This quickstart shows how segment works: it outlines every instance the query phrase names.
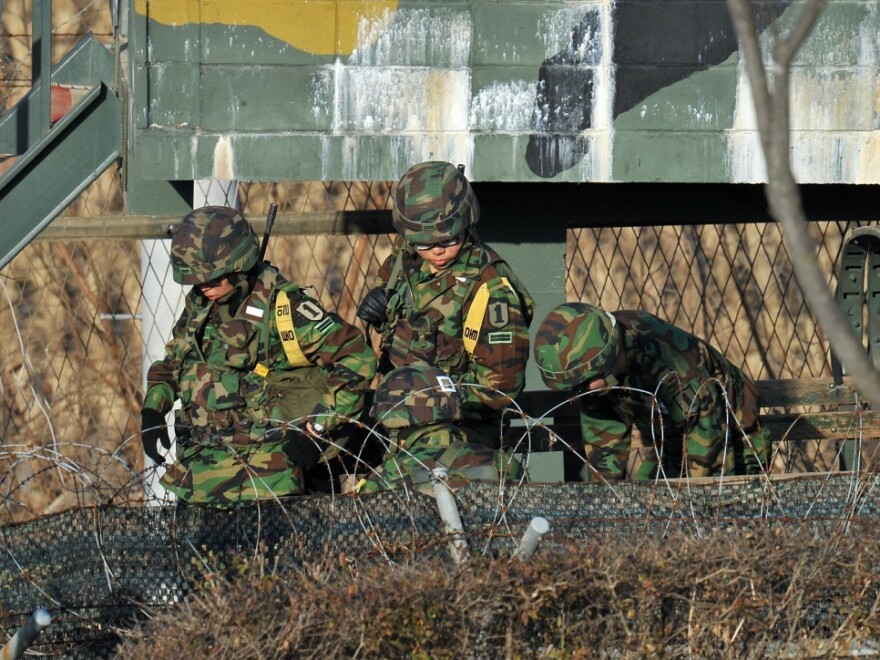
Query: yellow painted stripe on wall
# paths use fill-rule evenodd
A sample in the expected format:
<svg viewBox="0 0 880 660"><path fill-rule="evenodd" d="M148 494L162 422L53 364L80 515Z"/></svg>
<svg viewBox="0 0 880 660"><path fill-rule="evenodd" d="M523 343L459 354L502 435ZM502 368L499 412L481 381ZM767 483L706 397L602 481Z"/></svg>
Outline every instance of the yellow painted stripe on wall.
<svg viewBox="0 0 880 660"><path fill-rule="evenodd" d="M397 0L184 0L136 0L136 12L152 21L171 26L177 26L194 23L254 26L300 50L317 55L349 55L356 47L367 45L358 43L359 33L370 35L373 42L381 34L399 4ZM360 30L365 23L371 26L368 30Z"/></svg>

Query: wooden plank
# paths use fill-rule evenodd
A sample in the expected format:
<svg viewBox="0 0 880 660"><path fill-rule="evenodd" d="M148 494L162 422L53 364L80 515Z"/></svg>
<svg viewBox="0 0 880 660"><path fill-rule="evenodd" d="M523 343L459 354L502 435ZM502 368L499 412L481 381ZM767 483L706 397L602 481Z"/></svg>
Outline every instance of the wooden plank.
<svg viewBox="0 0 880 660"><path fill-rule="evenodd" d="M835 384L832 378L809 378L805 379L783 379L758 381L761 407L850 405L851 406L861 400L850 379L845 377L843 384ZM518 402L525 410L533 415L549 409L571 398L569 392L543 391L526 391L518 398ZM570 413L575 413L575 404L572 404Z"/></svg>
<svg viewBox="0 0 880 660"><path fill-rule="evenodd" d="M836 385L832 378L809 378L802 379L761 380L757 382L760 393L760 401L761 407L770 407L800 405L804 406L825 405L852 405L861 400L850 379L846 377L842 385Z"/></svg>
<svg viewBox="0 0 880 660"><path fill-rule="evenodd" d="M80 217L58 217L35 238L39 240L83 240L107 238L114 239L169 239L182 216L158 216L128 215L124 216ZM393 234L395 230L392 224L390 211L334 211L332 212L297 214L291 213L278 213L273 228L273 236L359 234ZM258 235L262 235L266 222L266 216L256 216L247 218Z"/></svg>
<svg viewBox="0 0 880 660"><path fill-rule="evenodd" d="M765 413L760 416L764 425L770 428L774 441L833 440L880 437L880 416L870 411L855 411L852 406L860 399L850 380L845 378L843 384L835 384L831 378L763 380L758 382L762 408L796 407L808 410L785 413ZM545 416L548 411L553 410L549 424L553 431L570 440L579 433L578 410L569 393L550 391L527 391L518 398L518 402L525 412L533 417ZM546 441L546 431L536 429L534 438L541 438L540 444ZM835 413L834 407L841 407Z"/></svg>
<svg viewBox="0 0 880 660"><path fill-rule="evenodd" d="M802 415L790 414L769 414L761 417L764 425L770 428L775 441L818 439L847 439L880 437L880 417L873 412L863 411L859 413L852 411L836 412L808 413Z"/></svg>

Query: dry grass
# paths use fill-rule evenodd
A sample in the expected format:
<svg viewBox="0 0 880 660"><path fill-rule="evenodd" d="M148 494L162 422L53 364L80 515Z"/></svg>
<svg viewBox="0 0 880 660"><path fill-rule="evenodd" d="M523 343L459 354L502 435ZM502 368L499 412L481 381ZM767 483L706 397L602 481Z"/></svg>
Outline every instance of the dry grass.
<svg viewBox="0 0 880 660"><path fill-rule="evenodd" d="M880 627L876 573L880 563L875 524L829 537L802 529L762 527L745 530L719 530L703 538L684 535L656 538L602 536L585 545L549 548L530 564L500 558L473 559L462 571L436 560L392 567L372 564L355 571L342 557L337 565L312 565L288 574L257 563L239 562L232 578L206 572L201 587L189 600L126 633L118 657L135 659L160 657L279 658L409 657L416 658L759 657L820 657L842 655L877 644Z"/></svg>

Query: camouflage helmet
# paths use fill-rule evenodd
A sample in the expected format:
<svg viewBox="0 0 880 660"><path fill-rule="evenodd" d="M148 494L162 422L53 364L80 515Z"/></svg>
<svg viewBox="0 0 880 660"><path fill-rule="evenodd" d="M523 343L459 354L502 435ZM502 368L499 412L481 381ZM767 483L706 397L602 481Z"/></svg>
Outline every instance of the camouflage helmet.
<svg viewBox="0 0 880 660"><path fill-rule="evenodd" d="M259 254L258 239L252 227L240 213L231 208L220 206L208 206L191 211L185 216L172 236L171 253L174 281L181 284L197 284L207 282L232 273L249 271L257 262Z"/></svg>
<svg viewBox="0 0 880 660"><path fill-rule="evenodd" d="M619 331L617 321L611 313L597 307L584 303L575 302L559 305L550 312L541 324L537 332L534 349L534 356L543 380L551 390L565 390L574 388L597 376L610 373L616 360Z"/></svg>
<svg viewBox="0 0 880 660"><path fill-rule="evenodd" d="M479 218L479 205L472 188L462 170L447 162L439 161L428 161L412 166L399 180L393 198L393 223L396 230L410 243L430 244L457 236L469 227L476 224Z"/></svg>
<svg viewBox="0 0 880 660"><path fill-rule="evenodd" d="M439 368L423 365L409 365L394 369L384 376L377 387L371 412L373 418L387 428L394 429L445 422L453 422L460 419L460 411L456 387L450 377Z"/></svg>

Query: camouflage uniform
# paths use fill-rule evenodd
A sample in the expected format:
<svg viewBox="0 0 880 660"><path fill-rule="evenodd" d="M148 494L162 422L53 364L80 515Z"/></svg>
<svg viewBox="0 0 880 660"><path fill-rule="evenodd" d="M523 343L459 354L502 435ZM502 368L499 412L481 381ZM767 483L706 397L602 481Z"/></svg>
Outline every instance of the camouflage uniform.
<svg viewBox="0 0 880 660"><path fill-rule="evenodd" d="M500 479L517 480L522 479L523 471L519 462L503 450L494 450L480 443L470 442L467 435L457 426L461 413L458 391L451 379L439 369L423 366L408 366L392 370L383 378L376 391L372 414L389 433L391 440L382 464L358 487L358 492L368 493L401 488L413 489L432 496L432 471L438 467L448 468L447 483L455 490L471 480L496 481Z"/></svg>
<svg viewBox="0 0 880 660"><path fill-rule="evenodd" d="M363 395L375 373L376 358L361 332L335 314L326 311L300 287L284 279L272 266L247 259L244 273L229 276L235 287L230 294L213 303L195 287L190 290L163 359L153 363L148 372L144 408L166 414L178 398L182 403L177 422L181 428L191 429L177 462L164 473L161 483L185 501L224 503L302 492L302 471L288 461L282 424L289 421L304 426L307 418L331 435L348 420L359 415L363 407ZM187 285L209 280L212 273L187 274L187 262L197 258L189 253L200 250L222 255L224 221L248 224L238 213L223 207L206 207L187 215L172 244L176 279ZM187 233L193 224L206 230Z"/></svg>
<svg viewBox="0 0 880 660"><path fill-rule="evenodd" d="M540 326L535 344L535 357L546 384L553 389L569 389L580 393L581 427L589 463L606 482L625 478L633 425L639 430L648 449L645 459L632 478L639 480L656 478L661 464L667 477L712 475L756 472L766 465L769 442L768 431L761 428L757 415L757 387L710 344L644 311L619 311L612 314L583 303L568 303L555 308ZM587 382L596 377L605 377L610 389L587 392Z"/></svg>
<svg viewBox="0 0 880 660"><path fill-rule="evenodd" d="M535 308L531 296L506 263L478 239L473 228L479 218L479 206L470 186L460 171L448 163L428 162L412 167L399 182L394 199L395 225L402 238L380 270L376 288L386 291L385 321L378 326L382 334L380 372L410 364L425 364L438 367L453 377L456 384L474 384L478 387L462 387L462 425L472 438L494 448L499 445L503 409L523 390L529 350L528 328ZM463 247L454 263L435 275L412 244L436 242L461 235ZM469 315L472 309L481 316L473 321Z"/></svg>

